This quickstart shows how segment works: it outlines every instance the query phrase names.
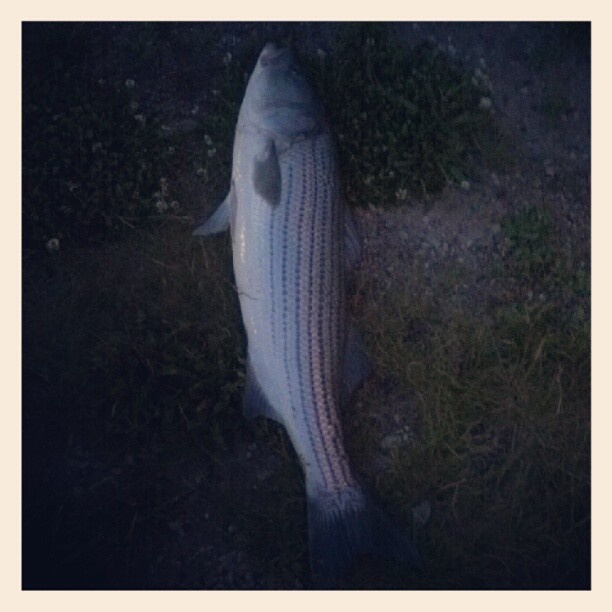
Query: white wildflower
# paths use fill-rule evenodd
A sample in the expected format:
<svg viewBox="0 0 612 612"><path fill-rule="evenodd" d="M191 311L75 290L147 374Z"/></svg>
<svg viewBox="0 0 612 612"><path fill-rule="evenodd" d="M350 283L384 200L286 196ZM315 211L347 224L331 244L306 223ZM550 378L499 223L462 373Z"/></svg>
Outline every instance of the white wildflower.
<svg viewBox="0 0 612 612"><path fill-rule="evenodd" d="M58 239L56 238L52 238L46 243L46 247L49 252L56 251L58 251L60 247L60 243Z"/></svg>
<svg viewBox="0 0 612 612"><path fill-rule="evenodd" d="M216 148L212 148L207 151L208 158L209 157L211 158L215 156L216 152Z"/></svg>
<svg viewBox="0 0 612 612"><path fill-rule="evenodd" d="M212 138L207 134L205 134L204 137L205 144L210 147L213 143Z"/></svg>
<svg viewBox="0 0 612 612"><path fill-rule="evenodd" d="M132 79L127 79L125 82L125 86L130 89L135 87L135 81Z"/></svg>
<svg viewBox="0 0 612 612"><path fill-rule="evenodd" d="M163 200L157 200L155 203L155 207L160 214L165 212L168 208L168 204Z"/></svg>
<svg viewBox="0 0 612 612"><path fill-rule="evenodd" d="M462 180L460 185L462 190L469 190L471 186L469 181L464 179L465 180Z"/></svg>
<svg viewBox="0 0 612 612"><path fill-rule="evenodd" d="M491 108L492 106L492 100L488 97L484 96L480 98L480 99L478 107L482 110L487 110Z"/></svg>
<svg viewBox="0 0 612 612"><path fill-rule="evenodd" d="M232 55L230 52L226 52L226 53L223 58L223 64L227 67L231 63L232 59Z"/></svg>
<svg viewBox="0 0 612 612"><path fill-rule="evenodd" d="M202 167L198 167L196 171L196 173L198 176L205 177L207 174L206 170Z"/></svg>
<svg viewBox="0 0 612 612"><path fill-rule="evenodd" d="M146 124L146 120L143 114L136 114L138 115L134 115L134 119L143 126Z"/></svg>
<svg viewBox="0 0 612 612"><path fill-rule="evenodd" d="M191 115L195 116L199 111L199 105L195 104L197 105L194 105L190 112L191 114Z"/></svg>
<svg viewBox="0 0 612 612"><path fill-rule="evenodd" d="M396 198L398 201L402 201L407 199L408 193L407 189L403 188L401 188L396 191Z"/></svg>

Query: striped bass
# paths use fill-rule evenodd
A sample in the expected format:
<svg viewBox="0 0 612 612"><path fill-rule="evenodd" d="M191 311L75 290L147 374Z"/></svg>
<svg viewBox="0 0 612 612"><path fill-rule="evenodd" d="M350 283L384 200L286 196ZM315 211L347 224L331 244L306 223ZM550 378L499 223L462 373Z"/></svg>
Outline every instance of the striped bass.
<svg viewBox="0 0 612 612"><path fill-rule="evenodd" d="M359 240L352 220L341 202L338 171L331 133L322 109L289 50L270 43L264 47L248 83L236 126L230 192L213 216L193 233L202 236L230 229L235 277L248 344L244 410L247 417L265 416L283 424L298 455L305 475L308 513L310 561L315 586L331 587L359 553L379 554L420 567L419 555L410 540L384 513L372 504L350 469L338 411L368 374L369 364L356 329L347 320L345 309L345 273L359 257Z"/></svg>

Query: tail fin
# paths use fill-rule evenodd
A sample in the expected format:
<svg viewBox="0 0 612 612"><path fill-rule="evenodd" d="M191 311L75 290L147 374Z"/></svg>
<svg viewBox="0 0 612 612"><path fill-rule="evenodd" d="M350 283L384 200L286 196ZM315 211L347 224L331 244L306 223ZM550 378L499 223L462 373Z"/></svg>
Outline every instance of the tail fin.
<svg viewBox="0 0 612 612"><path fill-rule="evenodd" d="M369 554L385 557L403 563L407 563L418 569L422 569L422 562L419 554L410 538L381 510L372 504L358 488L352 488L337 492L322 492L308 498L308 514L311 568L315 587L323 589L333 588L341 576L358 555Z"/></svg>

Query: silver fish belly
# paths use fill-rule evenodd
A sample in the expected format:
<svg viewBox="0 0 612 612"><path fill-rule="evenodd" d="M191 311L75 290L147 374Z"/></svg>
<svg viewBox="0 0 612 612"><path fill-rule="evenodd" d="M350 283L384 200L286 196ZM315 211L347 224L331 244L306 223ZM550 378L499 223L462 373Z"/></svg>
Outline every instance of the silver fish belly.
<svg viewBox="0 0 612 612"><path fill-rule="evenodd" d="M345 273L358 257L358 242L354 226L340 199L339 179L332 138L321 111L288 51L269 44L264 49L247 87L236 130L230 193L217 212L193 234L206 235L231 227L233 262L248 347L244 410L247 417L266 416L283 424L299 457L306 479L311 567L316 586L331 587L358 553L377 553L418 566L421 562L410 540L368 499L351 471L343 440L339 411L370 370L357 330L348 323L345 308Z"/></svg>

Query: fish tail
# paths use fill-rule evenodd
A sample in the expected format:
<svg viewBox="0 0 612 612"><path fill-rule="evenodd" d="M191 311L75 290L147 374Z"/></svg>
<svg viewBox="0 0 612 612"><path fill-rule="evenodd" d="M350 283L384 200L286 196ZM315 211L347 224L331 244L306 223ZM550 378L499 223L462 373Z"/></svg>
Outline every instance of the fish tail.
<svg viewBox="0 0 612 612"><path fill-rule="evenodd" d="M377 507L355 486L336 492L321 492L308 496L308 515L311 570L315 587L322 589L334 588L338 580L350 566L357 556L370 554L387 558L402 563L407 563L418 569L422 569L422 562L419 554L410 538L382 510Z"/></svg>

